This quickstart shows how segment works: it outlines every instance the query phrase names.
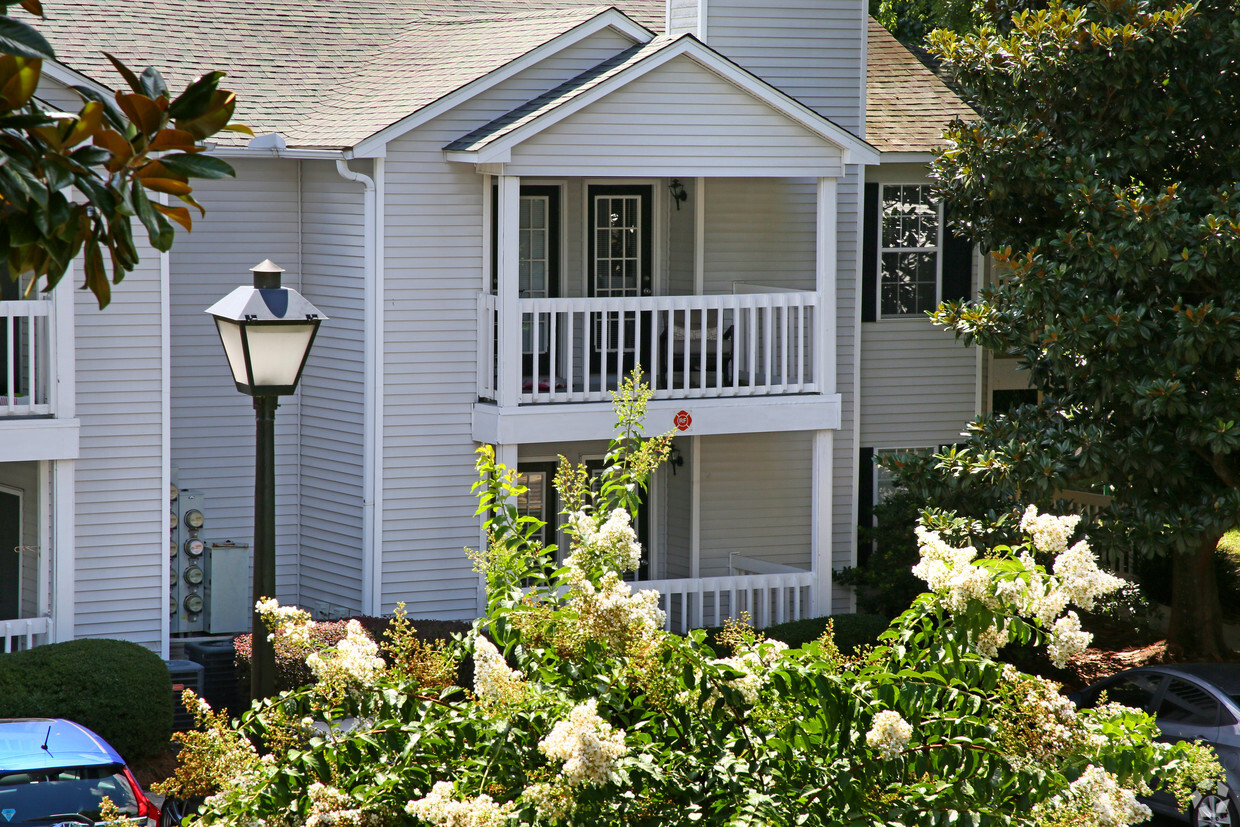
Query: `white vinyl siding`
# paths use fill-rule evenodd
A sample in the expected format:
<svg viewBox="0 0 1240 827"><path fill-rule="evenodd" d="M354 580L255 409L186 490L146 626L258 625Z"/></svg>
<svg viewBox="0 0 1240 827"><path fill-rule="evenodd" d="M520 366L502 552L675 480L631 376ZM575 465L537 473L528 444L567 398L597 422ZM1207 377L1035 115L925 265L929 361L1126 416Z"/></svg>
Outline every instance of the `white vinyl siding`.
<svg viewBox="0 0 1240 827"><path fill-rule="evenodd" d="M673 59L513 147L511 160L506 167L511 174L682 177L698 175L768 176L807 175L838 166L841 151L825 144L822 138L683 55Z"/></svg>
<svg viewBox="0 0 1240 827"><path fill-rule="evenodd" d="M667 33L671 35L679 35L685 33L698 34L699 13L700 7L706 0L668 0L667 7Z"/></svg>
<svg viewBox="0 0 1240 827"><path fill-rule="evenodd" d="M861 134L866 27L865 4L854 0L777 0L759 3L754 0L708 0L706 42L714 49L854 133Z"/></svg>
<svg viewBox="0 0 1240 827"><path fill-rule="evenodd" d="M333 162L302 161L302 293L330 319L321 326L301 382L300 483L301 524L300 545L300 593L302 604L312 611L330 604L336 614L342 606L351 614L360 612L362 603L361 564L363 525L364 339L365 255L363 187L340 177Z"/></svg>
<svg viewBox="0 0 1240 827"><path fill-rule="evenodd" d="M483 178L470 166L445 162L441 147L630 46L631 41L609 29L593 36L505 82L467 104L428 123L388 146L386 162L385 245L385 377L383 453L385 494L383 520L382 611L389 611L396 602L405 600L413 617L466 618L476 614L478 581L463 548L477 548L480 529L470 488L475 479L470 410L477 397L477 294L484 286L483 237L491 228L482 211ZM574 194L565 191L566 208Z"/></svg>
<svg viewBox="0 0 1240 827"><path fill-rule="evenodd" d="M690 576L691 539L692 529L692 462L693 440L689 438L674 440L684 464L674 469L670 466L664 467L662 480L666 506L664 522L666 529L666 538L662 555L665 570L660 576L668 578L684 578Z"/></svg>
<svg viewBox="0 0 1240 827"><path fill-rule="evenodd" d="M230 159L237 172L236 179L197 182L194 194L207 210L205 218L195 217L194 233L179 231L171 258L172 402L172 462L180 488L203 491L205 498L203 537L208 543L226 540L253 545L255 446L255 416L251 398L236 391L213 321L203 310L238 286L253 283L249 269L267 258L284 268L282 284L300 289L296 163L283 160ZM281 397L276 416L276 503L277 597L284 602L297 601L299 397ZM310 365L317 364L317 352L311 352Z"/></svg>
<svg viewBox="0 0 1240 827"><path fill-rule="evenodd" d="M809 570L811 563L811 487L812 435L807 432L706 436L700 438L701 461L700 574L704 577L729 575L730 552Z"/></svg>
<svg viewBox="0 0 1240 827"><path fill-rule="evenodd" d="M951 333L930 324L928 320L907 320L863 326L862 353L862 444L876 447L916 445L939 445L960 441L964 426L974 415L976 383L976 358L974 349L963 347Z"/></svg>
<svg viewBox="0 0 1240 827"><path fill-rule="evenodd" d="M168 505L163 480L163 412L161 320L163 316L159 254L146 243L145 233L135 226L135 240L141 260L138 267L113 288L111 305L100 312L93 295L67 280L56 289L71 289L75 293L76 412L81 422L79 458L76 463L76 496L75 637L125 638L157 650L161 644L161 620L168 610L168 597L162 585L168 557Z"/></svg>

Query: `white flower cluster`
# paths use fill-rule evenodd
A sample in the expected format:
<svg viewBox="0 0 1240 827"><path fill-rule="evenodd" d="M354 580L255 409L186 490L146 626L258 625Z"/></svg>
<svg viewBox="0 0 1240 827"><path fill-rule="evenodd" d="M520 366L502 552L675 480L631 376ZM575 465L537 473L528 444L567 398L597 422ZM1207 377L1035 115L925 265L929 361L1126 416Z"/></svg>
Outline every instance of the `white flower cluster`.
<svg viewBox="0 0 1240 827"><path fill-rule="evenodd" d="M1057 516L1046 514L1039 515L1035 506L1031 504L1026 509L1020 522L1020 529L1032 537L1035 548L1041 552L1055 554L1067 549L1067 540L1075 530L1081 519L1079 515Z"/></svg>
<svg viewBox="0 0 1240 827"><path fill-rule="evenodd" d="M998 656L998 651L1009 641L1009 632L1005 624L996 624L988 627L979 634L975 642L978 652L985 657L993 659Z"/></svg>
<svg viewBox="0 0 1240 827"><path fill-rule="evenodd" d="M368 816L355 806L358 802L350 795L335 788L315 781L306 791L311 804L310 814L305 823L305 827L365 827L373 822L373 818Z"/></svg>
<svg viewBox="0 0 1240 827"><path fill-rule="evenodd" d="M629 512L623 508L615 508L601 526L596 517L582 511L573 512L568 518L568 527L575 536L574 550L565 561L574 578L588 577L591 570L600 565L606 569L623 572L636 570L640 564L642 550L632 526Z"/></svg>
<svg viewBox="0 0 1240 827"><path fill-rule="evenodd" d="M481 699L496 703L509 702L518 700L524 695L525 687L523 676L516 670L509 668L504 658L491 641L482 635L475 635L473 653L475 691Z"/></svg>
<svg viewBox="0 0 1240 827"><path fill-rule="evenodd" d="M1060 579L1061 588L1068 599L1086 610L1092 610L1096 597L1118 590L1126 581L1100 569L1087 541L1082 540L1057 556L1053 565L1054 574Z"/></svg>
<svg viewBox="0 0 1240 827"><path fill-rule="evenodd" d="M891 760L899 756L908 745L912 734L912 727L898 712L891 710L879 711L874 717L872 727L866 734L866 741L870 748L877 750L883 760Z"/></svg>
<svg viewBox="0 0 1240 827"><path fill-rule="evenodd" d="M486 794L481 794L471 799L459 800L455 798L452 782L438 781L428 795L420 799L408 802L405 808L407 814L429 823L446 827L499 827L506 822L512 809L512 804L499 804Z"/></svg>
<svg viewBox="0 0 1240 827"><path fill-rule="evenodd" d="M752 705L757 702L759 691L766 682L769 669L789 647L785 642L773 640L760 640L750 647L728 658L722 659L718 662L744 673L743 676L730 681L729 685L737 689L747 704Z"/></svg>
<svg viewBox="0 0 1240 827"><path fill-rule="evenodd" d="M615 571L608 571L601 577L597 586L587 578L575 584L570 602L570 608L577 613L577 627L586 638L612 644L622 650L635 640L647 639L664 626L665 614L658 606L658 592L654 590L643 590L634 594L629 584L621 579Z"/></svg>
<svg viewBox="0 0 1240 827"><path fill-rule="evenodd" d="M540 751L550 759L564 761L563 777L570 786L606 784L614 779L616 762L627 752L624 730L616 730L597 714L597 700L591 699L572 708L568 718L557 722L551 731L538 745Z"/></svg>
<svg viewBox="0 0 1240 827"><path fill-rule="evenodd" d="M295 606L281 606L274 597L256 601L255 609L270 632L267 639L273 641L277 634L281 635L300 645L310 645L310 632L314 625L309 613Z"/></svg>
<svg viewBox="0 0 1240 827"><path fill-rule="evenodd" d="M383 659L378 656L379 646L368 636L359 622L354 619L346 623L346 635L333 648L320 652L310 653L305 662L321 685L342 689L361 688L370 686L385 667Z"/></svg>
<svg viewBox="0 0 1240 827"><path fill-rule="evenodd" d="M1068 612L1065 616L1056 620L1052 628L1050 641L1047 648L1048 655L1057 667L1063 668L1068 659L1086 650L1092 640L1092 634L1082 631L1079 616L1074 612Z"/></svg>
<svg viewBox="0 0 1240 827"><path fill-rule="evenodd" d="M1101 768L1090 765L1078 779L1070 784L1068 789L1052 800L1042 813L1035 812L1035 816L1041 816L1040 821L1056 820L1065 824L1069 820L1078 827L1122 827L1147 821L1153 816L1150 809L1138 801L1133 790L1122 787L1115 776Z"/></svg>
<svg viewBox="0 0 1240 827"><path fill-rule="evenodd" d="M977 553L973 547L953 548L937 532L917 527L921 558L912 571L956 613L964 610L970 600L974 598L996 613L1005 608L1022 617L1030 618L1052 633L1047 652L1057 666L1063 667L1069 658L1085 650L1093 638L1082 630L1076 613L1066 612L1070 602L1091 609L1097 597L1117 590L1125 581L1099 569L1087 542L1083 540L1068 548L1068 540L1080 521L1080 516L1060 517L1037 513L1036 506L1028 506L1019 525L1031 535L1034 546L1040 552L1056 554L1050 575L1038 567L1032 554L1026 552L1017 557L1023 571L994 574L985 566L974 563ZM982 655L993 658L1009 638L1005 624L993 625L975 637L974 644Z"/></svg>
<svg viewBox="0 0 1240 827"><path fill-rule="evenodd" d="M989 571L972 563L977 554L976 549L971 546L956 549L944 541L939 533L917 526L916 532L920 547L921 559L912 570L914 575L926 581L930 589L936 593L944 595L949 607L954 611L963 611L970 599L978 599L990 604L996 601Z"/></svg>
<svg viewBox="0 0 1240 827"><path fill-rule="evenodd" d="M1005 668L1004 679L1012 683L1013 716L1008 722L1016 726L1011 736L1020 744L1021 752L1018 758L1026 762L1035 763L1057 758L1075 746L1096 750L1105 746L1105 739L1080 716L1073 702L1059 692L1059 685L1035 675L1023 675Z"/></svg>
<svg viewBox="0 0 1240 827"><path fill-rule="evenodd" d="M572 809L573 800L570 792L563 784L541 783L536 783L525 789L522 794L522 799L536 810L540 818L545 821L557 821L568 816Z"/></svg>

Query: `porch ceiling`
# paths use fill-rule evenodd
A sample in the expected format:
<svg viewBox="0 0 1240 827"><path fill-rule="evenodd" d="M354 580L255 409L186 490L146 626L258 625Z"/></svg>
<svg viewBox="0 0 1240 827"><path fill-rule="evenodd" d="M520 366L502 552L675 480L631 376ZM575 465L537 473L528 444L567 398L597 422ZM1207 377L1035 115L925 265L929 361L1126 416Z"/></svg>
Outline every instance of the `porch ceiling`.
<svg viewBox="0 0 1240 827"><path fill-rule="evenodd" d="M878 153L869 145L686 35L678 38L660 37L631 49L445 147L448 160L501 167L504 175L799 177L840 177L845 163L877 163Z"/></svg>

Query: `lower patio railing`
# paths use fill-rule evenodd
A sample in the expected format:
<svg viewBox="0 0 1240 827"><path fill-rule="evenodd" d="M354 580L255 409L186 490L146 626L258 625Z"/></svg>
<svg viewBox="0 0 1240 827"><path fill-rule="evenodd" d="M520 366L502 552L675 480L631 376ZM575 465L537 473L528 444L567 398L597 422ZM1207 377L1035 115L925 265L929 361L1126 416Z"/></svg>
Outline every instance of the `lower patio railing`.
<svg viewBox="0 0 1240 827"><path fill-rule="evenodd" d="M0 639L3 643L3 653L9 653L29 649L49 642L51 629L51 619L46 617L35 617L22 619L4 620L0 621Z"/></svg>
<svg viewBox="0 0 1240 827"><path fill-rule="evenodd" d="M755 628L815 616L814 574L808 570L773 574L746 574L727 576L640 581L631 584L634 591L653 589L660 593L659 603L666 615L665 628L682 634L693 628L721 625L726 619L739 617L742 612L748 612Z"/></svg>

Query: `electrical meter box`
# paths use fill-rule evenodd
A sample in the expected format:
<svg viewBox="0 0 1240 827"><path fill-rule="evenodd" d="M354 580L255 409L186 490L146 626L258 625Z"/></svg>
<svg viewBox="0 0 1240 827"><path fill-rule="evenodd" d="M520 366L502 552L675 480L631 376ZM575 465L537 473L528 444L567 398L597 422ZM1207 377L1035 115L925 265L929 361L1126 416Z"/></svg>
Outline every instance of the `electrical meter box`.
<svg viewBox="0 0 1240 827"><path fill-rule="evenodd" d="M170 630L172 634L204 632L206 628L206 605L210 560L204 534L206 521L205 514L205 497L201 491L181 489L171 503L170 540Z"/></svg>
<svg viewBox="0 0 1240 827"><path fill-rule="evenodd" d="M206 594L206 631L212 634L231 634L250 631L252 614L249 592L251 587L250 546L230 543L212 543L208 550L209 564Z"/></svg>

